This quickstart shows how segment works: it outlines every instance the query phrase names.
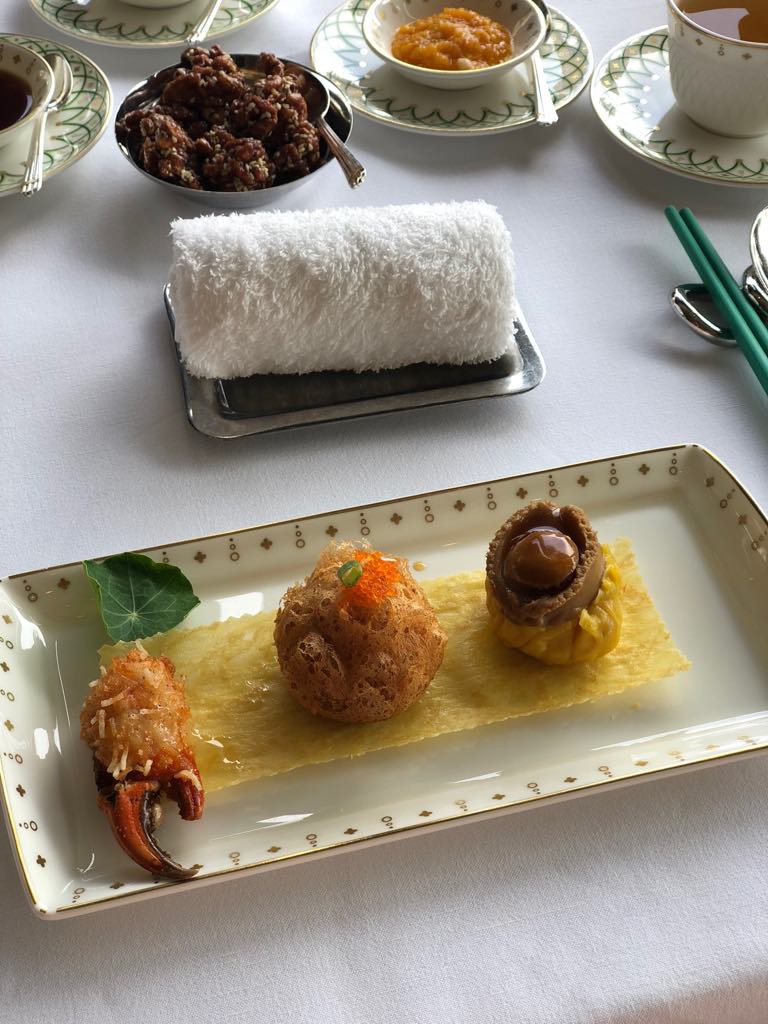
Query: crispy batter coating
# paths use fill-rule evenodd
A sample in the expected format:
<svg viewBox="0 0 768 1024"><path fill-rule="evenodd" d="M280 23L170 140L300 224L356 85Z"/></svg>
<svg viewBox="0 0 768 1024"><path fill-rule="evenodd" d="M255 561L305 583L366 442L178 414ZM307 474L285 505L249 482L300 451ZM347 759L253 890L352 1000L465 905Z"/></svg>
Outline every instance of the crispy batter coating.
<svg viewBox="0 0 768 1024"><path fill-rule="evenodd" d="M281 61L272 54L261 54L262 78L243 74L229 55L216 45L209 48L191 47L183 52L180 64L154 105L140 107L126 115L116 126L118 137L131 151L140 166L155 176L192 188L222 191L241 191L264 188L310 174L321 162L320 140L315 126L309 122L306 102L301 91L307 86L303 75L287 73Z"/></svg>
<svg viewBox="0 0 768 1024"><path fill-rule="evenodd" d="M195 761L189 745L189 708L186 701L184 683L176 677L173 663L167 657L153 657L137 647L122 657L114 658L105 674L91 687L81 711L81 737L90 747L101 766L118 781L133 773L168 782L180 771L195 769Z"/></svg>
<svg viewBox="0 0 768 1024"><path fill-rule="evenodd" d="M345 600L345 589L337 575L338 569L357 554L352 543L334 543L325 547L312 573L302 582L291 587L284 596L276 618L274 634L280 668L293 696L313 714L341 721L360 722L385 720L405 710L424 693L440 666L447 638L424 594L411 575L404 560L398 559L399 579L390 595L373 604Z"/></svg>

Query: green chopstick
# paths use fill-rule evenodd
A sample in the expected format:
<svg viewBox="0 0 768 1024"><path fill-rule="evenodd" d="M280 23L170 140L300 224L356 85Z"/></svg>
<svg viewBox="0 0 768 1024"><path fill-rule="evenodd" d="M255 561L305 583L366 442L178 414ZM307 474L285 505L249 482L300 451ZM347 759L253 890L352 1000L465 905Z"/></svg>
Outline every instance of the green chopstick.
<svg viewBox="0 0 768 1024"><path fill-rule="evenodd" d="M665 208L665 214L715 304L728 323L736 340L764 391L768 394L768 331L730 274L722 260L717 256L717 264L709 258L689 224L673 206ZM728 287L726 282L730 278L739 298ZM716 256L714 248L706 238L709 251ZM704 237L692 214L688 211L690 218Z"/></svg>

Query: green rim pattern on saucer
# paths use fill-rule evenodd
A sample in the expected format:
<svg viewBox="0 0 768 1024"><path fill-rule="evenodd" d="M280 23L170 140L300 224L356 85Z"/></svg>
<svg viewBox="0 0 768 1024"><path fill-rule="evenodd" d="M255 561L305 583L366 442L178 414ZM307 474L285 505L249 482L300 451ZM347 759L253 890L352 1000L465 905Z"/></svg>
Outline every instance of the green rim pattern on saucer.
<svg viewBox="0 0 768 1024"><path fill-rule="evenodd" d="M88 41L111 45L151 47L182 45L204 7L203 0L196 0L177 8L155 9L132 7L114 0L95 0L86 8L69 0L27 0L40 17L63 32ZM279 0L225 0L209 32L212 39L241 27L269 10Z"/></svg>
<svg viewBox="0 0 768 1024"><path fill-rule="evenodd" d="M461 135L509 131L534 123L535 115L529 68L520 65L492 84L460 92L441 91L414 83L383 64L369 50L362 34L362 20L372 0L348 0L327 16L317 29L310 47L310 62L315 69L329 78L345 92L354 110L363 115L399 128L419 132ZM553 29L542 50L546 76L557 107L562 107L573 101L588 84L593 64L591 48L582 31L560 12L552 9Z"/></svg>
<svg viewBox="0 0 768 1024"><path fill-rule="evenodd" d="M0 40L24 46L44 56L59 54L69 62L73 75L73 89L65 106L49 116L47 124L44 164L44 180L75 163L93 147L105 130L112 108L112 92L106 76L89 58L65 45L37 37L2 33ZM29 142L28 135L0 150L0 197L18 192L23 178Z"/></svg>
<svg viewBox="0 0 768 1024"><path fill-rule="evenodd" d="M616 140L633 153L660 168L687 177L719 184L760 187L768 186L768 137L740 139L715 135L696 125L676 106L669 76L668 32L664 25L635 35L620 43L605 55L598 64L592 84L591 97L594 109L604 126Z"/></svg>

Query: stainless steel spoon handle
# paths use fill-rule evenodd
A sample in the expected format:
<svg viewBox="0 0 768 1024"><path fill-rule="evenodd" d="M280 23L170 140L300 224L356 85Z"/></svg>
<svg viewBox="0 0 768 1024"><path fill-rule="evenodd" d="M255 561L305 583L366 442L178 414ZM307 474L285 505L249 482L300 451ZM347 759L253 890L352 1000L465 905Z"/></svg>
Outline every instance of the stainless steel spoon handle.
<svg viewBox="0 0 768 1024"><path fill-rule="evenodd" d="M366 172L363 166L341 140L322 116L317 120L316 125L319 132L325 140L331 152L340 165L350 187L354 189L360 186L364 181Z"/></svg>
<svg viewBox="0 0 768 1024"><path fill-rule="evenodd" d="M217 15L222 4L223 0L211 0L206 10L200 17L194 26L186 41L188 46L195 46L204 41Z"/></svg>
<svg viewBox="0 0 768 1024"><path fill-rule="evenodd" d="M45 138L45 129L49 110L44 108L33 124L33 131L27 163L21 189L23 196L32 196L41 189L43 181Z"/></svg>
<svg viewBox="0 0 768 1024"><path fill-rule="evenodd" d="M531 57L531 65L536 107L536 123L545 126L549 126L558 122L558 117L546 78L542 58L540 53L537 49Z"/></svg>

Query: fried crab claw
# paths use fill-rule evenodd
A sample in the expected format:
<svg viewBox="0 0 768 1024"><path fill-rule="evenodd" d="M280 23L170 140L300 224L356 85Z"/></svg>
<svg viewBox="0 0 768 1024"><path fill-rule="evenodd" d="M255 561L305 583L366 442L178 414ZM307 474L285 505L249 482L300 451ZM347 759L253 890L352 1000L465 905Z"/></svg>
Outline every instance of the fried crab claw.
<svg viewBox="0 0 768 1024"><path fill-rule="evenodd" d="M192 877L198 868L184 868L172 859L157 843L154 833L161 816L160 797L166 796L175 801L184 820L191 821L201 818L204 802L204 791L188 736L189 707L186 702L183 682L176 677L173 663L165 657L153 657L137 642L136 647L124 656L116 657L92 684L81 713L81 737L93 751L99 808L105 813L119 846L138 864L153 874L179 880Z"/></svg>

